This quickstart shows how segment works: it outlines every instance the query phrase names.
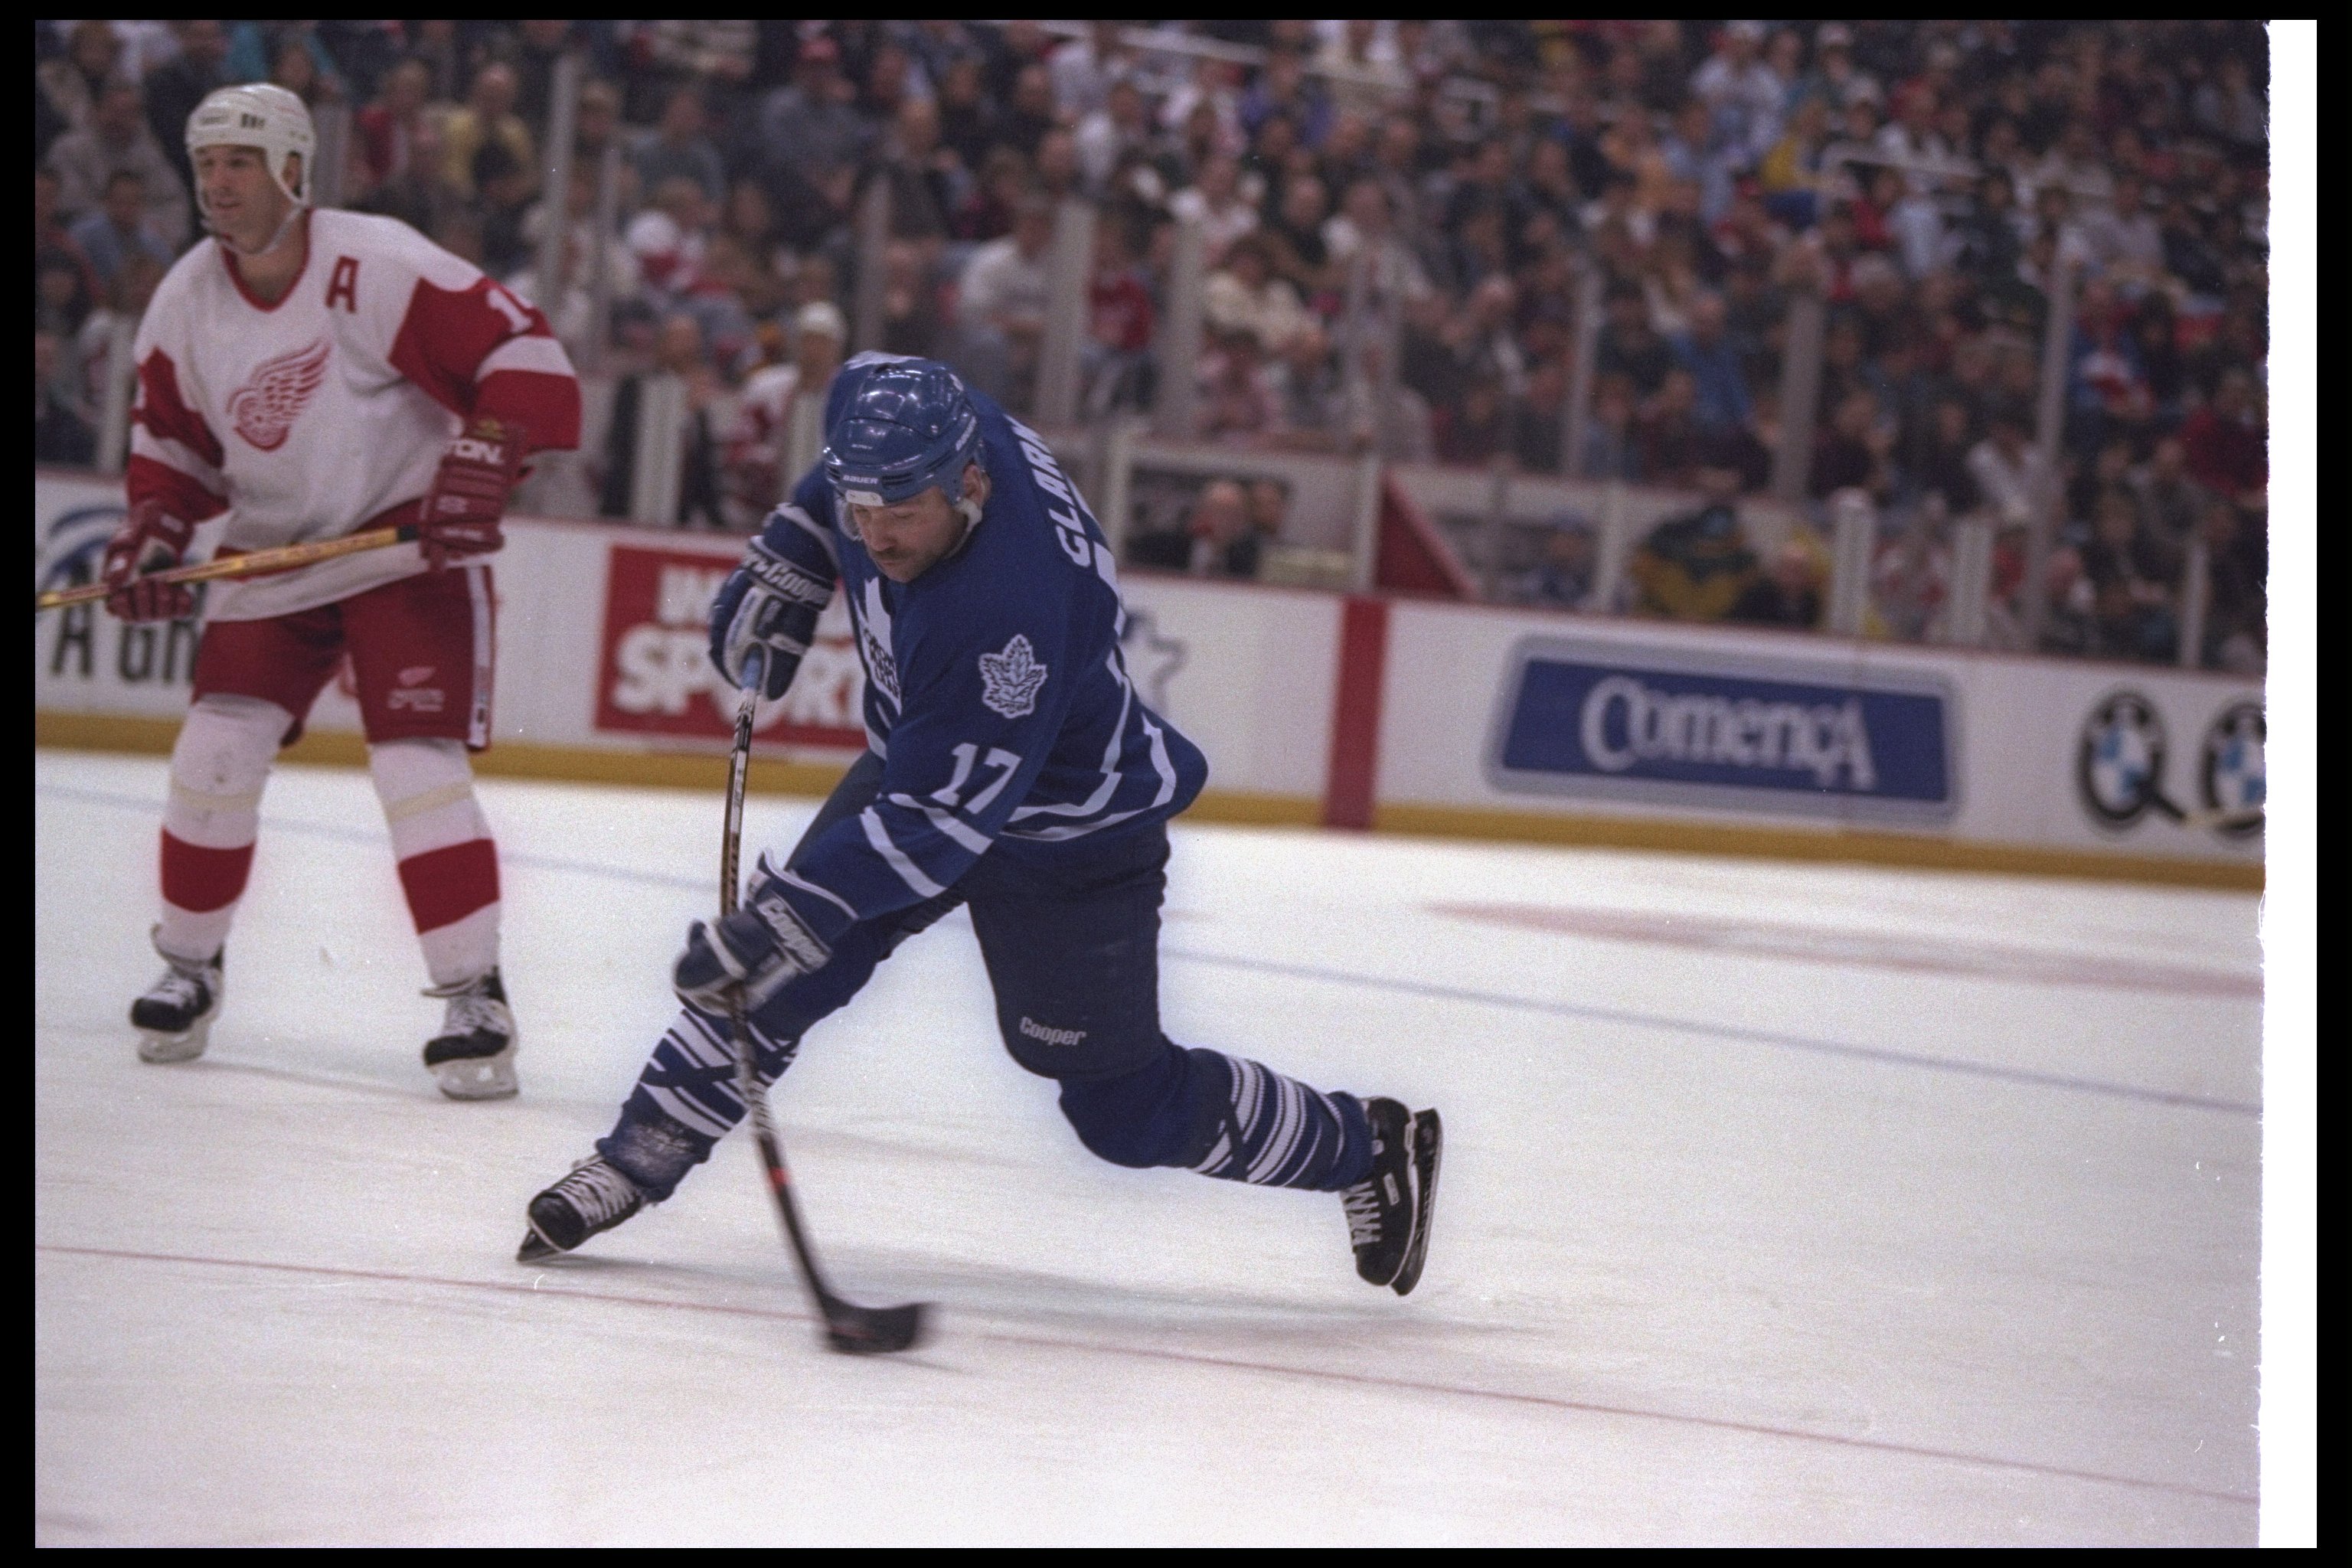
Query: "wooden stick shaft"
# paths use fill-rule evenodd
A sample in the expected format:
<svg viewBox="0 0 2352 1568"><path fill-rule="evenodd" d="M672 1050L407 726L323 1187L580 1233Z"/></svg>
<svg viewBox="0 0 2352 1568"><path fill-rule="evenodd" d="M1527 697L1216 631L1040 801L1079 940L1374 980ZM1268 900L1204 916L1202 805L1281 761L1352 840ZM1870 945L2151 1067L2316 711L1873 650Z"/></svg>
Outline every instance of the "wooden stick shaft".
<svg viewBox="0 0 2352 1568"><path fill-rule="evenodd" d="M315 541L216 558L206 563L174 567L133 580L186 584L289 570L415 540L417 529L412 524L375 530L330 540ZM36 611L101 601L113 591L103 582L42 593L37 596Z"/></svg>

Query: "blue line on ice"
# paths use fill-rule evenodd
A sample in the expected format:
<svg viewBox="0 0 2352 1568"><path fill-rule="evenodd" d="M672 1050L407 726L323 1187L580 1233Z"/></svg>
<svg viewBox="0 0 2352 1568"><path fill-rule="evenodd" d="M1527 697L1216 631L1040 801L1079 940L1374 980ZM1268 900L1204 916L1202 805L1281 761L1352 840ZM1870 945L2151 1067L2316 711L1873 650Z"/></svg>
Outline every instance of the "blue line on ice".
<svg viewBox="0 0 2352 1568"><path fill-rule="evenodd" d="M2258 1104L1755 1029L1383 976L1370 976L1312 965L1174 948L1161 949L1167 958L1423 997L1662 1030L1834 1058L1917 1068L1993 1080L2081 1092L2121 1100L2258 1117L2263 1110ZM661 873L595 862L508 852L500 858L509 864L694 891L709 889L713 878ZM384 832L268 816L263 820L269 831L374 844L386 842ZM160 814L163 802L134 795L43 784L37 794Z"/></svg>

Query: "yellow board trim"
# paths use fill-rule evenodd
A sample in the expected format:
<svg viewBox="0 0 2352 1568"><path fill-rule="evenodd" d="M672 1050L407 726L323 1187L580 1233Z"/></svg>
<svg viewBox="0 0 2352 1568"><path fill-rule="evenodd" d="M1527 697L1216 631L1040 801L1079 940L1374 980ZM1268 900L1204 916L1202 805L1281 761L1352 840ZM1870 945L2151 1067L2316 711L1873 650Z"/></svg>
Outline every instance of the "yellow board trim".
<svg viewBox="0 0 2352 1568"><path fill-rule="evenodd" d="M2137 882L2257 892L2264 887L2264 868L2260 862L2227 862L1972 842L1936 837L1854 830L1812 831L1672 819L1590 816L1413 804L1388 804L1375 807L1375 830L1403 835L1822 862L1839 862ZM502 742L473 760L481 775L715 791L725 789L728 763L724 754L634 752ZM66 749L162 754L169 753L180 727L177 720L36 711L36 745ZM1321 821L1321 803L1310 796L1210 790L1185 814L1190 820L1271 826L1314 826ZM751 776L753 794L822 797L847 765L762 759ZM289 763L330 766L364 766L365 742L357 734L311 732L282 754Z"/></svg>
<svg viewBox="0 0 2352 1568"><path fill-rule="evenodd" d="M1380 831L1427 836L1822 862L1840 862L2104 880L2121 880L2260 892L2265 883L2262 862L2228 862L2021 846L1853 829L1815 831L1673 819L1592 816L1413 804L1376 805L1373 826Z"/></svg>

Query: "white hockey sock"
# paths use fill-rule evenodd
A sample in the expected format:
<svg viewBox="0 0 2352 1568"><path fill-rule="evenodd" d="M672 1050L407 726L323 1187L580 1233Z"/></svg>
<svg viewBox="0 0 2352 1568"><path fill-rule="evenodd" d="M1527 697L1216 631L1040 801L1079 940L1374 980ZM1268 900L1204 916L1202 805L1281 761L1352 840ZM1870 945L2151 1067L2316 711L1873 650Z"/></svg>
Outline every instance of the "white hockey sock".
<svg viewBox="0 0 2352 1568"><path fill-rule="evenodd" d="M156 946L168 956L194 961L208 960L222 950L249 873L262 793L281 739L294 721L285 709L257 698L215 694L194 703L175 742L170 767L171 787L163 820L160 858L162 913L155 935Z"/></svg>
<svg viewBox="0 0 2352 1568"><path fill-rule="evenodd" d="M383 806L396 859L429 973L436 985L457 984L478 977L498 965L499 910L497 861L489 827L475 796L469 760L461 742L418 739L383 742L371 748L370 770Z"/></svg>

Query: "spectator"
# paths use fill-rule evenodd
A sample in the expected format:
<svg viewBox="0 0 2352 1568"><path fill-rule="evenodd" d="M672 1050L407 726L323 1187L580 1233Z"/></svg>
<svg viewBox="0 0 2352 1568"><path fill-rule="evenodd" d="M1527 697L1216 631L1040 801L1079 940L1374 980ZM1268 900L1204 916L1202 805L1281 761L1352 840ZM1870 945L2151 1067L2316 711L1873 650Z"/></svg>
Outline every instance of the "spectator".
<svg viewBox="0 0 2352 1568"><path fill-rule="evenodd" d="M1201 437L1244 445L1259 444L1274 427L1276 416L1274 395L1265 370L1263 351L1255 334L1244 330L1210 333L1212 346L1200 362L1196 424Z"/></svg>
<svg viewBox="0 0 2352 1568"><path fill-rule="evenodd" d="M1197 502L1188 529L1192 542L1187 570L1194 576L1255 579L1260 567L1264 538L1255 521L1244 486L1233 480L1217 480L1205 487Z"/></svg>
<svg viewBox="0 0 2352 1568"><path fill-rule="evenodd" d="M706 201L715 207L724 199L727 190L724 165L717 149L708 136L704 99L698 87L688 86L675 89L666 100L656 128L639 142L632 159L643 190L656 191L671 179L686 177L700 187Z"/></svg>
<svg viewBox="0 0 2352 1568"><path fill-rule="evenodd" d="M100 208L109 179L119 171L139 175L145 199L145 218L151 230L176 250L189 237L189 199L170 162L145 121L138 88L119 79L100 89L86 127L60 135L50 150L49 162L59 178L58 206L61 215L71 219Z"/></svg>
<svg viewBox="0 0 2352 1568"><path fill-rule="evenodd" d="M2269 564L2265 533L2258 513L2251 517L2227 498L2214 498L2207 507L2202 526L2209 554L2209 598L2201 664L2243 676L2259 676L2264 668L2266 639L2266 595Z"/></svg>
<svg viewBox="0 0 2352 1568"><path fill-rule="evenodd" d="M699 325L691 315L678 313L661 321L649 371L623 377L616 387L604 457L599 515L621 519L632 516L637 449L649 375L678 376L686 387L686 410L680 432L680 480L676 510L669 521L721 530L728 522L715 428L719 428L723 385L707 354Z"/></svg>
<svg viewBox="0 0 2352 1568"><path fill-rule="evenodd" d="M845 319L836 306L820 300L801 307L794 317L790 356L779 353L750 374L744 384L726 444L727 486L730 515L740 531L754 529L801 476L783 470L784 445L797 403L803 397L822 399L840 364L847 335ZM782 333L762 329L780 350Z"/></svg>
<svg viewBox="0 0 2352 1568"><path fill-rule="evenodd" d="M36 366L36 426L33 456L36 463L85 468L94 460L96 441L90 419L58 390L58 378L66 355L58 334L37 327L35 333Z"/></svg>
<svg viewBox="0 0 2352 1568"><path fill-rule="evenodd" d="M1856 487L1884 500L1891 489L1886 460L1895 434L1882 417L1878 401L1866 390L1855 389L1838 401L1832 417L1818 435L1808 484L1811 495L1824 500L1840 490Z"/></svg>
<svg viewBox="0 0 2352 1568"><path fill-rule="evenodd" d="M459 195L470 201L477 194L473 177L475 154L492 142L500 145L533 186L536 154L532 134L513 110L519 86L513 69L495 61L477 72L465 104L450 112L442 125L443 180Z"/></svg>
<svg viewBox="0 0 2352 1568"><path fill-rule="evenodd" d="M1961 517L1976 510L1982 497L1969 467L1969 454L1974 445L1969 406L1958 397L1946 397L1936 403L1927 426L1910 458L1908 478L1910 498L1924 504L1939 505L1948 516Z"/></svg>
<svg viewBox="0 0 2352 1568"><path fill-rule="evenodd" d="M2242 369L2231 369L2221 376L2210 401L2187 420L2179 433L2189 474L2207 489L2237 500L2260 491L2267 480L2265 439L2257 411L2252 376Z"/></svg>
<svg viewBox="0 0 2352 1568"><path fill-rule="evenodd" d="M2178 629L2174 617L2172 587L2144 535L2137 505L2128 490L2111 489L2103 495L2097 506L2093 539L2080 550L2083 570L2092 587L2097 650L2131 658L2170 663L2176 654Z"/></svg>
<svg viewBox="0 0 2352 1568"><path fill-rule="evenodd" d="M1883 543L1874 554L1871 581L1871 609L1887 635L1901 642L1922 642L1937 634L1950 589L1951 558L1937 535L1945 516L1939 500L1914 510L1895 537Z"/></svg>
<svg viewBox="0 0 2352 1568"><path fill-rule="evenodd" d="M1543 540L1541 558L1526 581L1520 595L1524 602L1538 605L1567 609L1583 609L1594 590L1598 554L1591 527L1584 518L1571 513L1554 518Z"/></svg>
<svg viewBox="0 0 2352 1568"><path fill-rule="evenodd" d="M1018 199L1011 235L977 247L971 254L960 280L958 308L959 363L976 386L1002 402L1024 407L1043 334L1048 303L1046 258L1053 229L1053 209L1042 194L1032 191Z"/></svg>
<svg viewBox="0 0 2352 1568"><path fill-rule="evenodd" d="M1209 275L1203 289L1203 314L1210 324L1222 332L1247 332L1263 348L1278 356L1289 340L1308 326L1308 317L1291 284L1273 273L1271 247L1255 235L1245 235L1226 250L1224 265Z"/></svg>
<svg viewBox="0 0 2352 1568"><path fill-rule="evenodd" d="M2131 479L2150 534L2172 552L2184 552L2200 527L2212 500L2212 493L2189 475L2185 445L2175 436L2158 440L2148 461L2134 473Z"/></svg>
<svg viewBox="0 0 2352 1568"><path fill-rule="evenodd" d="M639 213L627 227L625 239L649 291L657 300L677 300L690 292L700 279L709 247L709 220L701 185L690 176L674 176L655 191L653 205Z"/></svg>
<svg viewBox="0 0 2352 1568"><path fill-rule="evenodd" d="M356 195L403 205L423 199L437 174L435 160L441 144L438 131L427 125L425 112L431 88L430 73L422 61L404 58L385 74L378 98L353 117L357 143L355 164L360 176ZM398 211L397 205L386 205L378 210Z"/></svg>
<svg viewBox="0 0 2352 1568"><path fill-rule="evenodd" d="M1239 192L1240 166L1236 159L1222 153L1211 156L1201 165L1197 183L1178 192L1169 202L1170 212L1180 220L1195 222L1201 226L1205 263L1213 267L1219 265L1232 244L1258 225L1258 212Z"/></svg>
<svg viewBox="0 0 2352 1568"><path fill-rule="evenodd" d="M1989 419L1989 435L1969 454L1968 469L1983 501L2003 524L2030 525L2036 512L2043 468L2039 454L2029 447L2026 419L2017 410L2005 406L1995 410Z"/></svg>
<svg viewBox="0 0 2352 1568"><path fill-rule="evenodd" d="M525 216L530 204L532 179L530 172L516 163L511 152L500 142L491 141L477 151L470 173L476 197L474 207L480 223L481 264L491 275L504 277L531 263L535 249L524 231Z"/></svg>
<svg viewBox="0 0 2352 1568"><path fill-rule="evenodd" d="M1710 465L1698 471L1703 503L1697 510L1666 520L1653 530L1634 554L1629 569L1636 589L1636 613L1683 620L1713 621L1724 619L1756 581L1758 565L1735 507L1741 477L1734 467Z"/></svg>
<svg viewBox="0 0 2352 1568"><path fill-rule="evenodd" d="M187 122L205 95L228 83L226 64L228 42L226 26L218 20L187 19L171 24L178 46L176 53L147 74L141 82L147 121L156 143L165 152L184 189L194 190L194 178L184 144Z"/></svg>
<svg viewBox="0 0 2352 1568"><path fill-rule="evenodd" d="M68 131L87 130L93 121L97 104L108 86L118 79L122 47L111 26L105 21L83 20L72 24L62 56L39 61L35 68L38 93L56 122Z"/></svg>
<svg viewBox="0 0 2352 1568"><path fill-rule="evenodd" d="M1096 232L1093 272L1089 282L1087 337L1082 348L1082 372L1087 389L1085 402L1089 416L1101 417L1117 409L1145 407L1152 367L1150 357L1156 314L1149 286L1139 266L1133 224L1128 216L1115 209L1101 217Z"/></svg>
<svg viewBox="0 0 2352 1568"><path fill-rule="evenodd" d="M1678 364L1693 377L1696 395L1694 416L1700 428L1714 435L1748 425L1753 416L1753 407L1737 353L1728 337L1726 308L1721 295L1708 291L1695 300L1687 330L1675 338L1670 345Z"/></svg>
<svg viewBox="0 0 2352 1568"><path fill-rule="evenodd" d="M1647 306L1639 289L1626 284L1611 287L1607 300L1607 319L1601 334L1598 364L1601 374L1622 376L1637 399L1649 399L1659 391L1674 365L1673 353L1653 328Z"/></svg>
<svg viewBox="0 0 2352 1568"><path fill-rule="evenodd" d="M1149 145L1151 135L1149 110L1140 87L1133 80L1122 76L1108 84L1102 105L1087 113L1076 127L1076 151L1087 191L1098 199L1106 195L1112 174L1129 154L1140 152Z"/></svg>
<svg viewBox="0 0 2352 1568"><path fill-rule="evenodd" d="M1737 623L1811 630L1819 627L1822 614L1821 562L1816 551L1800 539L1790 539L1773 552L1768 571L1753 578L1723 618Z"/></svg>
<svg viewBox="0 0 2352 1568"><path fill-rule="evenodd" d="M174 255L172 247L153 230L148 218L142 177L133 170L119 169L108 177L101 206L75 224L69 233L82 256L87 258L103 289L111 286L126 263L133 258L144 258L167 269Z"/></svg>
<svg viewBox="0 0 2352 1568"><path fill-rule="evenodd" d="M1721 129L1726 143L1738 150L1743 161L1751 163L1762 155L1779 136L1788 88L1761 58L1765 38L1763 25L1750 21L1733 21L1720 29L1713 53L1693 76L1690 90Z"/></svg>

